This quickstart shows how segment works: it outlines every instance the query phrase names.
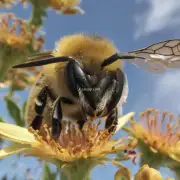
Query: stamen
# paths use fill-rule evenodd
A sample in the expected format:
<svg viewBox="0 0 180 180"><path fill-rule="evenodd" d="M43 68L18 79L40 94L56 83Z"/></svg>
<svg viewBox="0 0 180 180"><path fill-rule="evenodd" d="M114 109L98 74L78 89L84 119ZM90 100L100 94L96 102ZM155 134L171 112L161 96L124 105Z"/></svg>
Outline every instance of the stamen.
<svg viewBox="0 0 180 180"><path fill-rule="evenodd" d="M2 43L6 43L11 46L16 48L20 48L25 51L26 51L27 47L26 46L31 43L32 39L33 41L33 45L39 43L38 48L40 48L44 42L42 41L36 40L35 36L35 32L32 31L30 27L29 31L27 28L27 22L21 19L16 17L14 14L10 13L6 14L3 14L0 19L0 42ZM13 22L10 21L13 20Z"/></svg>
<svg viewBox="0 0 180 180"><path fill-rule="evenodd" d="M174 114L170 113L166 111L162 112L160 117L160 112L159 112L153 108L152 109L148 109L144 112L140 113L141 121L141 123L145 124L145 127L140 124L136 124L135 121L131 125L132 129L135 133L134 134L139 138L146 144L155 150L165 153L169 154L169 152L174 153L176 154L177 146L180 146L180 136L178 124L178 118L174 123ZM167 118L167 121L164 120Z"/></svg>
<svg viewBox="0 0 180 180"><path fill-rule="evenodd" d="M71 161L75 158L86 158L92 155L93 156L98 156L96 155L103 156L109 153L113 153L117 151L124 150L123 148L129 147L128 146L129 142L123 143L124 140L128 140L128 138L124 138L117 140L110 140L111 136L111 134L106 130L100 130L99 127L101 123L101 119L96 125L92 122L86 122L85 125L87 127L80 131L79 128L70 122L62 121L62 129L61 133L59 137L56 141L52 139L51 134L51 128L46 125L42 126L40 131L36 130L36 131L31 128L29 128L29 132L33 133L36 140L43 144L43 146L47 146L51 149L48 153L53 153L54 151L54 156L64 157L62 158L67 161ZM66 132L66 128L68 128L67 130Z"/></svg>

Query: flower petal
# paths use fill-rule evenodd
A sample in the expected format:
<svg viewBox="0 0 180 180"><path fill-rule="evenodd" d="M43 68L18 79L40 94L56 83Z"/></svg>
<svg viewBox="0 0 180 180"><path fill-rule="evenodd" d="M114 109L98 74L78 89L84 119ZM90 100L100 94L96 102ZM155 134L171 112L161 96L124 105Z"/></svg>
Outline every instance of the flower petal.
<svg viewBox="0 0 180 180"><path fill-rule="evenodd" d="M147 165L143 165L145 166L142 166L136 174L134 180L145 180L143 179L150 180L163 180L162 176L161 176L160 172L153 168L151 168Z"/></svg>
<svg viewBox="0 0 180 180"><path fill-rule="evenodd" d="M16 125L0 122L0 137L1 137L8 140L15 142L17 142L23 144L30 144L34 142L36 142L36 141L33 134L32 134L25 128L20 127Z"/></svg>
<svg viewBox="0 0 180 180"><path fill-rule="evenodd" d="M11 145L0 150L0 159L4 158L10 155L17 154L27 151L28 148L29 150L30 146L29 145L25 145L19 144L16 143L16 144Z"/></svg>
<svg viewBox="0 0 180 180"><path fill-rule="evenodd" d="M119 131L130 119L130 118L134 116L135 112L131 112L127 114L118 119L118 123L115 133Z"/></svg>
<svg viewBox="0 0 180 180"><path fill-rule="evenodd" d="M131 180L131 174L130 170L124 167L120 167L120 169L115 173L114 180L123 180L121 179L126 180Z"/></svg>

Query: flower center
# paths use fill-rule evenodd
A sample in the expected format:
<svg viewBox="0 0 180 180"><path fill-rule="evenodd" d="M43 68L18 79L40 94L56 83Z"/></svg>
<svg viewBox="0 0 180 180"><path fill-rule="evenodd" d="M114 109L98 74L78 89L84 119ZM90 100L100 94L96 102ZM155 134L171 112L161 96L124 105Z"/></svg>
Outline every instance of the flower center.
<svg viewBox="0 0 180 180"><path fill-rule="evenodd" d="M100 130L101 120L96 123L89 120L85 124L81 131L77 126L70 122L64 121L62 123L62 130L60 135L58 139L54 140L51 136L51 128L44 124L40 130L35 130L30 127L28 130L33 134L39 145L38 146L34 145L46 156L50 156L69 162L77 159L84 158L104 158L108 154L113 154L122 151L122 152L130 147L130 141L135 138L126 137L128 138L122 138L117 140L111 139L113 134L109 133L107 129Z"/></svg>
<svg viewBox="0 0 180 180"><path fill-rule="evenodd" d="M160 151L169 151L174 150L180 142L179 125L178 118L174 124L173 121L174 115L165 111L161 113L154 109L147 109L146 111L140 114L141 119L140 124L141 122L141 127L139 127L140 125L135 126L138 128L133 127L137 133L138 135L139 128L141 128L142 136L145 143L149 145L153 148ZM143 127L144 129L144 130L142 129Z"/></svg>
<svg viewBox="0 0 180 180"><path fill-rule="evenodd" d="M40 131L36 131L29 127L29 131L35 135L36 140L45 142L53 148L58 149L61 153L65 150L70 154L75 155L80 154L78 155L85 153L85 154L89 153L98 147L99 148L103 148L106 142L110 139L112 135L107 132L109 131L105 130L99 130L100 122L100 121L96 124L92 124L92 122L87 122L83 128L80 132L79 128L69 122L63 121L62 126L62 130L60 135L58 139L56 140L52 139L51 136L51 128L44 124Z"/></svg>

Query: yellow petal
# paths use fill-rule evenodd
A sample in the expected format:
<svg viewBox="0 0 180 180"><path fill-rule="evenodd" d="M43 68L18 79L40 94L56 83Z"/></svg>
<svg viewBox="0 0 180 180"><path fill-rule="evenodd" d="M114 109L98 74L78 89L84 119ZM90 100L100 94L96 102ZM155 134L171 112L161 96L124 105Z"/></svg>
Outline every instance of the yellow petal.
<svg viewBox="0 0 180 180"><path fill-rule="evenodd" d="M118 123L115 133L121 129L130 119L131 118L134 116L135 112L131 112L118 119Z"/></svg>
<svg viewBox="0 0 180 180"><path fill-rule="evenodd" d="M30 144L34 142L36 142L36 141L33 134L32 134L25 128L20 127L16 125L0 122L0 137L11 141L16 142L23 144Z"/></svg>
<svg viewBox="0 0 180 180"><path fill-rule="evenodd" d="M152 152L157 153L158 151L152 147L150 147L150 148Z"/></svg>
<svg viewBox="0 0 180 180"><path fill-rule="evenodd" d="M115 180L131 180L131 174L130 170L124 167L121 167L116 173L114 179Z"/></svg>
<svg viewBox="0 0 180 180"><path fill-rule="evenodd" d="M135 176L134 180L163 180L162 176L161 176L160 172L155 169L151 168L147 165L144 165L144 167L143 165Z"/></svg>
<svg viewBox="0 0 180 180"><path fill-rule="evenodd" d="M12 144L14 145L11 145L7 147L0 150L0 159L1 159L13 154L17 154L27 151L28 148L29 150L30 146L28 145L16 144Z"/></svg>
<svg viewBox="0 0 180 180"><path fill-rule="evenodd" d="M74 14L80 13L78 14L84 14L84 12L81 8L77 7L72 7L74 8L71 8L63 10L63 13L66 14L71 14L69 15Z"/></svg>

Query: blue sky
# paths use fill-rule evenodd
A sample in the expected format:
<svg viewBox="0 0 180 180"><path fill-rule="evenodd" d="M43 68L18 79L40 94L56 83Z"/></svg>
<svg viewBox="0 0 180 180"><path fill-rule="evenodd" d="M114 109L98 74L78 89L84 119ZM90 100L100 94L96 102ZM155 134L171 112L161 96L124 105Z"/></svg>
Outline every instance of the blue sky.
<svg viewBox="0 0 180 180"><path fill-rule="evenodd" d="M144 47L158 41L180 37L179 24L180 26L180 4L179 0L134 0L123 1L115 0L111 1L105 0L93 0L89 1L85 0L81 2L81 6L85 11L85 15L67 16L62 16L53 11L48 11L48 18L44 20L44 25L43 29L46 33L46 40L45 49L50 49L54 48L54 43L62 36L78 32L94 32L106 36L114 42L121 51L128 51ZM180 107L179 100L180 85L179 81L180 75L180 71L170 70L162 74L153 74L137 68L130 64L126 64L125 71L128 77L130 90L127 104L124 107L124 112L134 111L138 113L145 110L146 108L153 107L163 110L168 110L177 114L179 114ZM19 162L21 168L17 170L9 171L10 166L9 163L15 160L15 157L3 160L0 164L0 176L8 171L9 173L10 178L15 171L21 176L19 178L23 180L22 170L26 167L36 167L37 163L33 158L21 158ZM108 164L106 168L102 167L99 167L94 170L92 174L92 179L97 180L102 179L107 180L112 179L113 175L117 169ZM31 8L23 9L22 6L16 6L11 10L7 10L14 12L17 16L28 19L31 12ZM5 112L5 108L3 102L0 105L1 111L6 118L10 119ZM138 166L134 166L130 161L127 165L132 169L133 173L137 171ZM28 92L29 91L17 94L23 99L27 98ZM40 171L35 171L33 175L38 178ZM164 170L163 174L165 177L170 173ZM0 98L6 91L1 91ZM6 12L8 11L3 9L0 12Z"/></svg>

